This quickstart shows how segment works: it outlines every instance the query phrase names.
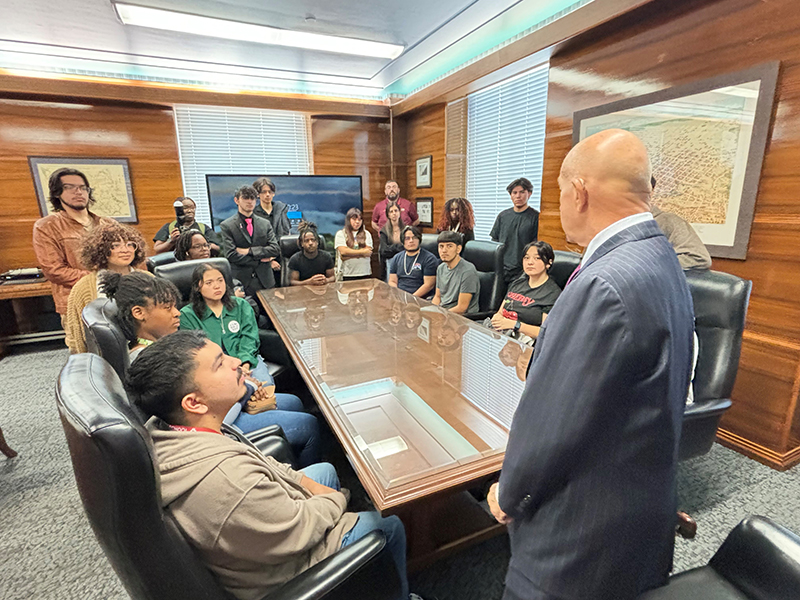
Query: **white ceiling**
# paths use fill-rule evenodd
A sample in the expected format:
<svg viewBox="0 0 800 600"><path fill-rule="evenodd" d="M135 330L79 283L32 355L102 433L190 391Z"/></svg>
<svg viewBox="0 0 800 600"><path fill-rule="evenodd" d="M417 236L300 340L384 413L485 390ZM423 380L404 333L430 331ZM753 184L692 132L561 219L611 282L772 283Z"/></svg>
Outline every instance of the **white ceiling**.
<svg viewBox="0 0 800 600"><path fill-rule="evenodd" d="M591 0L375 0L292 0L274 0L268 3L261 0L129 0L134 3L157 8L275 27L405 45L405 52L394 60L361 57L325 52L264 45L247 40L229 40L122 25L110 0L2 0L3 17L0 21L0 68L22 71L68 73L228 87L314 93L381 99L389 93L404 94L420 87L528 28L587 3Z"/></svg>

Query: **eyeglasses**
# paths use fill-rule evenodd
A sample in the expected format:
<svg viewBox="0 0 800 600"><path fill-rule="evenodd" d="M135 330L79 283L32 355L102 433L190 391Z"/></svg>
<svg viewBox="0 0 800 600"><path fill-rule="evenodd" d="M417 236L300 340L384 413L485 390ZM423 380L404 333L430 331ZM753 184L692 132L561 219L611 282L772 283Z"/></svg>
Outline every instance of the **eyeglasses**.
<svg viewBox="0 0 800 600"><path fill-rule="evenodd" d="M63 191L74 191L76 190L83 193L89 193L93 189L85 185L63 184Z"/></svg>
<svg viewBox="0 0 800 600"><path fill-rule="evenodd" d="M204 243L202 244L196 244L191 246L190 249L195 250L203 250L211 248L209 243Z"/></svg>
<svg viewBox="0 0 800 600"><path fill-rule="evenodd" d="M134 251L139 248L138 244L134 242L116 242L111 244L111 251L119 251L125 249L133 250Z"/></svg>

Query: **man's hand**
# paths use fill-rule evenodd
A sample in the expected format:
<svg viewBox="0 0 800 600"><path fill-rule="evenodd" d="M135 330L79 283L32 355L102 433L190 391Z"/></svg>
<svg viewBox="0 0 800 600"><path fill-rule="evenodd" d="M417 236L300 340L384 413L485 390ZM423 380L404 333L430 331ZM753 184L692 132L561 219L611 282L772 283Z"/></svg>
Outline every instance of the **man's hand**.
<svg viewBox="0 0 800 600"><path fill-rule="evenodd" d="M329 494L337 491L333 489L318 483L311 479L305 476L301 479L300 484L304 487L313 495Z"/></svg>
<svg viewBox="0 0 800 600"><path fill-rule="evenodd" d="M273 259L271 261L271 266L274 271L280 271L281 267L279 262Z"/></svg>
<svg viewBox="0 0 800 600"><path fill-rule="evenodd" d="M314 274L310 279L311 284L314 285L324 285L327 283L327 279L325 275L323 274Z"/></svg>
<svg viewBox="0 0 800 600"><path fill-rule="evenodd" d="M241 255L244 256L248 255L250 251L250 248L242 248L236 247L236 252Z"/></svg>
<svg viewBox="0 0 800 600"><path fill-rule="evenodd" d="M501 510L497 498L497 491L499 484L495 482L490 488L487 497L487 502L492 514L499 523L504 524L508 524L514 520Z"/></svg>
<svg viewBox="0 0 800 600"><path fill-rule="evenodd" d="M176 227L170 232L170 241L174 243L180 236L181 234L180 228Z"/></svg>

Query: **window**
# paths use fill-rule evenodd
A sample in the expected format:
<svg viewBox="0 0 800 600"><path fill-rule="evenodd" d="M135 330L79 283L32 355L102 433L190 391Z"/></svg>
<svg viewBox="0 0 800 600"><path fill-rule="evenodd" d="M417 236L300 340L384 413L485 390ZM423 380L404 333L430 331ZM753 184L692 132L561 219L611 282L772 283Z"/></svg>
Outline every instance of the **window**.
<svg viewBox="0 0 800 600"><path fill-rule="evenodd" d="M467 97L450 103L446 107L446 163L445 186L445 201L451 198L466 197L467 155Z"/></svg>
<svg viewBox="0 0 800 600"><path fill-rule="evenodd" d="M190 105L176 105L174 109L185 195L194 199L197 205L196 221L211 224L205 174L273 174L288 173L306 175L314 173L311 149L310 121L305 114L288 111Z"/></svg>
<svg viewBox="0 0 800 600"><path fill-rule="evenodd" d="M518 177L527 177L535 187L529 204L539 210L546 120L549 63L546 63L513 79L468 96L466 192L475 212L475 239L488 240L497 213L512 206L505 186Z"/></svg>

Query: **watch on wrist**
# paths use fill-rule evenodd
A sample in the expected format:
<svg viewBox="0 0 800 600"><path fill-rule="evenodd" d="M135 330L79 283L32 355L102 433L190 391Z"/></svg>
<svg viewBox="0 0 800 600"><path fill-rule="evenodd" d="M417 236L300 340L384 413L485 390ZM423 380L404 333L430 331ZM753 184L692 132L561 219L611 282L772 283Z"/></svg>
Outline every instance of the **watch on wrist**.
<svg viewBox="0 0 800 600"><path fill-rule="evenodd" d="M521 326L521 322L518 320L516 320L514 326L514 331L519 331Z"/></svg>

